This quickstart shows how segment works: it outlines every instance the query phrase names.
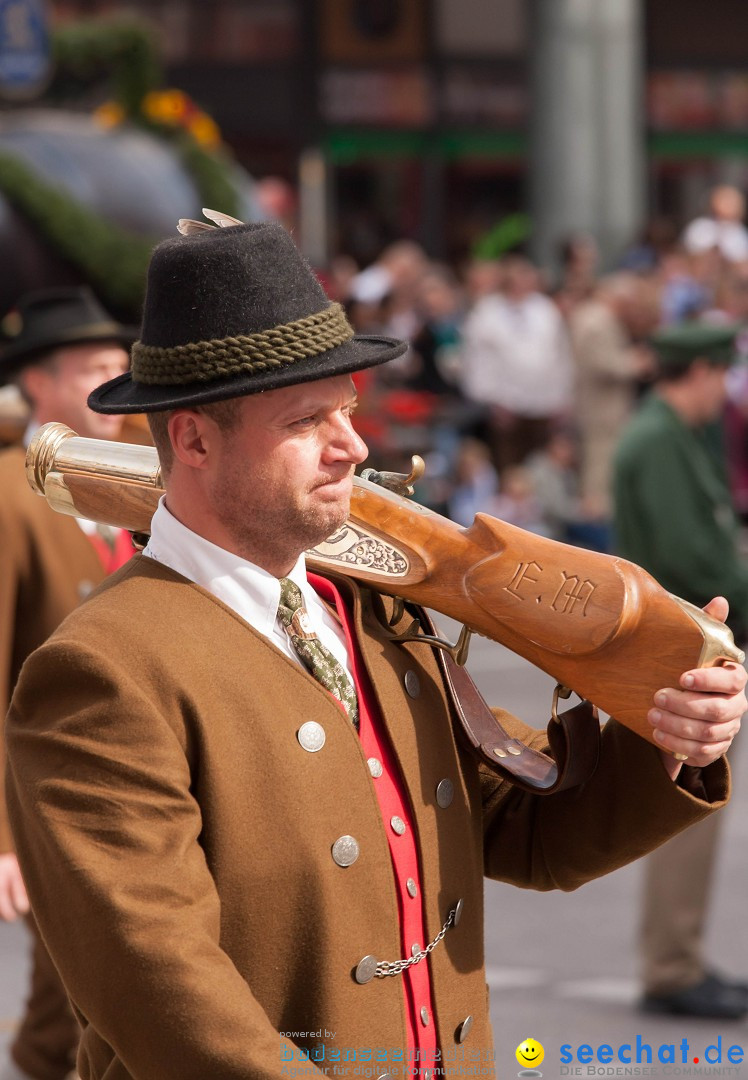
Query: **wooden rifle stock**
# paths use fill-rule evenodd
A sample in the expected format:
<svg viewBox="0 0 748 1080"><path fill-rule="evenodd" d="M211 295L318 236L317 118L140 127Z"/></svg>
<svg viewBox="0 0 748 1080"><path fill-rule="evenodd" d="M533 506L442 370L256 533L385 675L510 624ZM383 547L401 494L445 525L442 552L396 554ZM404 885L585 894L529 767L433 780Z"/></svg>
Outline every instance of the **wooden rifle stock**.
<svg viewBox="0 0 748 1080"><path fill-rule="evenodd" d="M480 634L500 642L650 741L652 732L646 716L657 688L678 685L679 676L689 668L745 659L727 627L667 592L646 571L622 559L561 544L479 513L470 528L463 528L407 498L358 477L354 481L349 520L336 534L306 555L310 568L343 573L376 590L441 612ZM27 473L31 487L59 511L147 534L162 488L155 449L79 438L62 424L48 424L36 434L27 454Z"/></svg>

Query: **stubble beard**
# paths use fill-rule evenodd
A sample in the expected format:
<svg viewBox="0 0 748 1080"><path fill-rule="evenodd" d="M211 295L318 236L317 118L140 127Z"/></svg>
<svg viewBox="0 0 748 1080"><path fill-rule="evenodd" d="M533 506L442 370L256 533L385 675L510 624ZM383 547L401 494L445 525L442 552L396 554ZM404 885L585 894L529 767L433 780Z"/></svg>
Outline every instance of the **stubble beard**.
<svg viewBox="0 0 748 1080"><path fill-rule="evenodd" d="M216 492L216 506L224 526L231 536L233 550L239 556L266 569L276 568L280 565L293 566L302 552L311 550L335 533L347 520L350 507L350 499L337 500L328 505L314 501L311 491L306 500L296 501L289 499L270 504L257 495L263 490L262 480L258 480L251 499L238 497L227 487Z"/></svg>

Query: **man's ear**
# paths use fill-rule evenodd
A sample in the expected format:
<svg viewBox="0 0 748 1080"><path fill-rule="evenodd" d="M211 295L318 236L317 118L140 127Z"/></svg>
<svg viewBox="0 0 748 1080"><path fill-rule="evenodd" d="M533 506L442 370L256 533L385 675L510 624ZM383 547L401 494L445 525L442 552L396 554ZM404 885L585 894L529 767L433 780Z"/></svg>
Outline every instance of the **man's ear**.
<svg viewBox="0 0 748 1080"><path fill-rule="evenodd" d="M16 380L25 399L35 405L42 395L50 377L48 370L41 364L33 364L23 369L18 375Z"/></svg>
<svg viewBox="0 0 748 1080"><path fill-rule="evenodd" d="M175 458L190 468L206 469L208 461L208 442L206 438L206 418L202 413L188 409L177 409L172 412L168 424L168 431Z"/></svg>

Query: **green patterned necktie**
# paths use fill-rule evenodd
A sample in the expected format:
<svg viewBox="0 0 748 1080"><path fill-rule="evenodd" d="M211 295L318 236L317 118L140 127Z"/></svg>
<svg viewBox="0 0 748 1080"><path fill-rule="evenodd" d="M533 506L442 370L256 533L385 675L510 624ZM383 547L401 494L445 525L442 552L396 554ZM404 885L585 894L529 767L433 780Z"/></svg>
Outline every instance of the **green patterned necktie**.
<svg viewBox="0 0 748 1080"><path fill-rule="evenodd" d="M281 590L278 616L295 651L311 675L339 701L357 730L359 726L358 705L356 691L343 667L319 639L312 629L308 613L305 608L301 592L297 585L289 578L281 578L280 583Z"/></svg>

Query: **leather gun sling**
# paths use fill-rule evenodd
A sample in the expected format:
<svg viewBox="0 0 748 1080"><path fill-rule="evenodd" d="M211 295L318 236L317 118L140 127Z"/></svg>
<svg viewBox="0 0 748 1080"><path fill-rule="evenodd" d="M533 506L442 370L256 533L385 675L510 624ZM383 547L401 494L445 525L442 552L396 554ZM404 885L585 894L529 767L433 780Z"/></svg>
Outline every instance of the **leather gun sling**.
<svg viewBox="0 0 748 1080"><path fill-rule="evenodd" d="M522 789L539 794L549 794L578 786L588 780L597 766L600 748L600 727L597 709L588 701L584 700L549 722L547 733L551 755L534 749L509 735L486 703L466 669L458 665L446 651L436 648L435 652L458 719L469 744L488 766ZM426 613L421 609L417 615L430 634L435 632Z"/></svg>

